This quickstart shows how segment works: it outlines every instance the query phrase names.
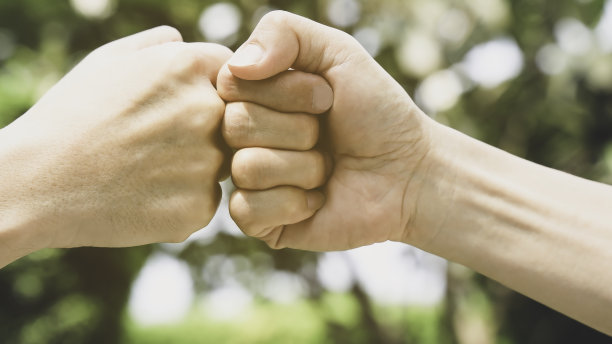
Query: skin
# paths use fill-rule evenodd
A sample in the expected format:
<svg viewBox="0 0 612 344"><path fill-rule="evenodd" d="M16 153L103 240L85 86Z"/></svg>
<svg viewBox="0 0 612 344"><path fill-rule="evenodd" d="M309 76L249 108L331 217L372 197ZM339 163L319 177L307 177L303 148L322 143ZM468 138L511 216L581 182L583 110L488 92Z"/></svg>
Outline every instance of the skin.
<svg viewBox="0 0 612 344"><path fill-rule="evenodd" d="M9 167L0 170L0 267L33 251L49 247L103 246L108 247L131 246L157 242L179 242L207 224L213 216L220 199L220 187L217 181L223 174L224 155L218 132L225 106L215 90L216 77L221 66L231 55L231 50L218 45L198 43L183 43L180 34L174 28L158 27L105 45L90 54L57 84L25 114L0 132L0 165Z"/></svg>
<svg viewBox="0 0 612 344"><path fill-rule="evenodd" d="M347 34L289 13L274 11L263 18L247 41L220 71L218 89L220 96L229 102L221 131L228 144L237 149L232 165L232 177L238 188L230 198L230 214L243 231L266 242L272 248L288 247L316 251L342 250L388 240L404 242L465 265L607 334L612 334L612 272L605 263L612 260L612 219L610 211L612 187L537 165L487 145L433 121L416 107L406 92ZM314 87L290 87L278 81L281 75L303 72L322 76L333 90L333 102L329 104L329 93L320 92L314 97ZM321 108L330 108L320 119L319 134L313 131L303 114L295 115L291 105L311 102Z"/></svg>

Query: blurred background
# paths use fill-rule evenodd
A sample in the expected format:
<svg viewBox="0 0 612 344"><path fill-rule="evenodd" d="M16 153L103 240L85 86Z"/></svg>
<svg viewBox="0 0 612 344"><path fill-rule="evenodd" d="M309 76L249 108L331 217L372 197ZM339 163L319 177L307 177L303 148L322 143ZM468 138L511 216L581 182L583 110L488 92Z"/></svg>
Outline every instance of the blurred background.
<svg viewBox="0 0 612 344"><path fill-rule="evenodd" d="M230 220L225 204L209 226L182 244L166 244L125 249L85 248L41 251L24 258L0 270L0 343L454 343L477 344L500 343L610 343L612 339L522 296L477 273L405 245L386 243L344 252L319 254L288 250L272 251L257 240L245 238ZM612 175L612 0L237 0L221 2L202 0L0 0L0 126L6 125L26 111L52 85L91 50L111 40L162 24L176 26L187 41L214 41L236 48L244 41L261 16L273 9L288 10L351 33L434 119L521 157L584 177L610 183ZM232 187L226 181L224 203Z"/></svg>

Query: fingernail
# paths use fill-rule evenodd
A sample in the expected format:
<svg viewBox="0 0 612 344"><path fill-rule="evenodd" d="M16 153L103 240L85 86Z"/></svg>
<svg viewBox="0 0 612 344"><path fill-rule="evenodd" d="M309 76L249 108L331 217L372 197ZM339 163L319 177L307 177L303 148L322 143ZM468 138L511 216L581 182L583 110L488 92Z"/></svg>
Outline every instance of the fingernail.
<svg viewBox="0 0 612 344"><path fill-rule="evenodd" d="M317 112L323 112L328 110L332 106L333 102L333 90L329 85L325 84L323 85L318 85L314 87L313 92L313 98L312 102L313 110Z"/></svg>
<svg viewBox="0 0 612 344"><path fill-rule="evenodd" d="M248 43L248 44L241 46L230 59L228 62L229 65L240 67L244 67L254 65L261 61L264 55L264 51L258 44L252 43Z"/></svg>
<svg viewBox="0 0 612 344"><path fill-rule="evenodd" d="M307 205L309 209L315 211L321 208L325 202L325 197L321 192L317 191L311 191L307 193Z"/></svg>

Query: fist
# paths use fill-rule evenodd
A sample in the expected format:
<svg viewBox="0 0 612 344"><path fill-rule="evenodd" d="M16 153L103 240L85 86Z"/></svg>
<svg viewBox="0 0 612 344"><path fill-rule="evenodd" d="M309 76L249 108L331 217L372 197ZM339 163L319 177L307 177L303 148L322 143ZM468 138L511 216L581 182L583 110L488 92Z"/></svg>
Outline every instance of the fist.
<svg viewBox="0 0 612 344"><path fill-rule="evenodd" d="M184 43L177 30L167 27L159 27L102 46L88 56L56 85L29 111L4 130L16 156L14 170L19 177L12 192L28 206L22 217L32 218L32 224L39 228L42 247L105 246L129 246L157 242L179 242L206 225L215 213L221 195L218 180L223 173L224 156L218 133L225 106L214 87L219 69L231 54L231 50L218 45L199 43Z"/></svg>
<svg viewBox="0 0 612 344"><path fill-rule="evenodd" d="M331 171L331 158L315 146L319 140L320 118L332 104L333 96L331 88L325 79L317 75L293 70L283 72L271 78L261 81L244 80L234 77L227 67L222 68L219 77L218 91L221 97L228 101L222 126L222 134L228 145L237 150L231 165L232 180L237 188L230 199L229 207L231 216L246 234L260 238L274 245L278 231L283 225L297 223L311 217L324 203L323 193L317 189L325 183Z"/></svg>
<svg viewBox="0 0 612 344"><path fill-rule="evenodd" d="M245 233L263 240L273 248L287 247L319 251L342 250L388 240L404 241L408 238L428 236L419 224L417 207L423 176L427 174L426 156L431 146L430 132L431 122L414 104L403 88L370 57L354 38L347 34L289 13L276 11L264 16L247 41L240 47L222 70L219 79L219 94L227 101L247 101L265 106L239 106L226 112L224 123L231 128L224 130L226 141L240 149L234 158L232 172L239 188L230 200L230 213ZM319 135L313 135L314 114L329 110L319 117ZM323 92L319 86L328 84L332 91ZM318 138L317 150L308 152Z"/></svg>

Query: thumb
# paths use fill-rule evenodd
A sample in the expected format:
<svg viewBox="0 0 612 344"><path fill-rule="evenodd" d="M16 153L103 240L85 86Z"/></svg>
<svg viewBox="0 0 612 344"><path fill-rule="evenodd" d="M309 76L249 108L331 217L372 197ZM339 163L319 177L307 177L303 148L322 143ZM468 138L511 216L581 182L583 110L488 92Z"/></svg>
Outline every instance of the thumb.
<svg viewBox="0 0 612 344"><path fill-rule="evenodd" d="M233 75L241 79L252 80L263 80L291 68L306 72L324 75L327 70L340 63L343 56L348 56L356 47L361 48L351 36L343 32L294 14L282 11L274 11L265 15L258 24L249 38L235 53L233 57L228 61L228 66Z"/></svg>

